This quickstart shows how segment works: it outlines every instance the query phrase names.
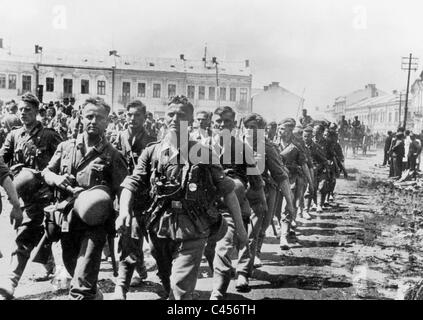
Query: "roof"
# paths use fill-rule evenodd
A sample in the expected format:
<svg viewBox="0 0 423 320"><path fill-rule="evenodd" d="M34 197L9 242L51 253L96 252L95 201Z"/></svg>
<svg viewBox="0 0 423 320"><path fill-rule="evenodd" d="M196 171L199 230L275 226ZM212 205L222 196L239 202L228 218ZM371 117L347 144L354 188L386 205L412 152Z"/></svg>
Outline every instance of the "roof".
<svg viewBox="0 0 423 320"><path fill-rule="evenodd" d="M98 68L110 68L115 67L122 70L153 71L190 73L201 74L216 74L216 70L215 66L211 61L207 61L206 66L202 60L183 60L176 58L152 58L129 56L122 56L118 57L112 56L65 54L47 54L27 56L10 55L4 50L0 50L0 60L34 63L38 63L50 65ZM244 76L249 77L251 74L251 69L245 66L245 61L218 61L218 74Z"/></svg>

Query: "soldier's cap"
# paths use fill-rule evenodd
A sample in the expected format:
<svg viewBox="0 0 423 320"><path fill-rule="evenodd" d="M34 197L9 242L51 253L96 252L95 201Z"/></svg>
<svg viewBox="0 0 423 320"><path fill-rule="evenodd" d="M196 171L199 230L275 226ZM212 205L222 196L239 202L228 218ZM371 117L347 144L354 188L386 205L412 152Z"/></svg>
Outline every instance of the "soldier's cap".
<svg viewBox="0 0 423 320"><path fill-rule="evenodd" d="M263 117L259 114L255 113L250 113L243 117L243 119L244 127L248 122L252 121L256 121L257 124L259 129L264 129L266 126L266 122Z"/></svg>
<svg viewBox="0 0 423 320"><path fill-rule="evenodd" d="M336 130L337 128L337 124L336 123L332 123L329 125L329 129L331 129Z"/></svg>
<svg viewBox="0 0 423 320"><path fill-rule="evenodd" d="M277 127L277 123L274 121L272 121L268 123L269 126L273 128L273 127Z"/></svg>
<svg viewBox="0 0 423 320"><path fill-rule="evenodd" d="M313 128L315 130L313 131L317 131L321 132L324 131L324 126L322 124L318 123L316 124L315 124Z"/></svg>
<svg viewBox="0 0 423 320"><path fill-rule="evenodd" d="M207 119L205 120L211 119L212 115L211 112L209 112L204 110L200 110L196 112L196 119Z"/></svg>
<svg viewBox="0 0 423 320"><path fill-rule="evenodd" d="M298 125L294 128L293 133L296 134L302 134L304 130L302 126L300 125Z"/></svg>
<svg viewBox="0 0 423 320"><path fill-rule="evenodd" d="M306 126L308 127L304 128L303 132L307 132L312 133L313 131L313 127L311 126Z"/></svg>
<svg viewBox="0 0 423 320"><path fill-rule="evenodd" d="M290 118L286 118L279 122L279 127L281 127L285 129L293 129L295 127L296 123L294 119Z"/></svg>

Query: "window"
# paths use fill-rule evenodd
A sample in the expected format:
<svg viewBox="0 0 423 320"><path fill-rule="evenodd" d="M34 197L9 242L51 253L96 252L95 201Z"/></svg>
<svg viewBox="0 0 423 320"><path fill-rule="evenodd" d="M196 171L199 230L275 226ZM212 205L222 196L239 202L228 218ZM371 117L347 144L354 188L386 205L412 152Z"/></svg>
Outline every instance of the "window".
<svg viewBox="0 0 423 320"><path fill-rule="evenodd" d="M236 88L230 88L230 101L236 101Z"/></svg>
<svg viewBox="0 0 423 320"><path fill-rule="evenodd" d="M46 79L46 92L53 92L54 90L54 78L48 77Z"/></svg>
<svg viewBox="0 0 423 320"><path fill-rule="evenodd" d="M31 91L31 79L32 77L27 75L23 75L22 78L22 88L23 92Z"/></svg>
<svg viewBox="0 0 423 320"><path fill-rule="evenodd" d="M63 86L64 90L64 94L67 95L71 95L73 90L73 80L71 79L64 79L63 82L64 88Z"/></svg>
<svg viewBox="0 0 423 320"><path fill-rule="evenodd" d="M6 75L4 74L0 74L0 88L6 88Z"/></svg>
<svg viewBox="0 0 423 320"><path fill-rule="evenodd" d="M226 99L226 88L222 88L221 86L220 91L220 99L221 101L225 101Z"/></svg>
<svg viewBox="0 0 423 320"><path fill-rule="evenodd" d="M247 92L248 92L247 88L241 88L240 91L240 101L247 101Z"/></svg>
<svg viewBox="0 0 423 320"><path fill-rule="evenodd" d="M398 112L395 112L395 120L393 121L398 122L399 117L397 116L399 116Z"/></svg>
<svg viewBox="0 0 423 320"><path fill-rule="evenodd" d="M174 97L176 94L176 85L174 84L169 84L168 87L168 95L169 99L170 97Z"/></svg>
<svg viewBox="0 0 423 320"><path fill-rule="evenodd" d="M81 82L81 94L89 94L89 80L86 80L82 79Z"/></svg>
<svg viewBox="0 0 423 320"><path fill-rule="evenodd" d="M389 113L388 116L388 117L389 120L387 121L392 122L392 113Z"/></svg>
<svg viewBox="0 0 423 320"><path fill-rule="evenodd" d="M106 86L106 82L104 81L99 80L98 82L97 80L97 94L100 95L105 95L106 93L105 94Z"/></svg>
<svg viewBox="0 0 423 320"><path fill-rule="evenodd" d="M209 87L209 95L208 99L211 100L215 100L215 87Z"/></svg>
<svg viewBox="0 0 423 320"><path fill-rule="evenodd" d="M203 86L199 86L199 100L204 100L205 98L205 87Z"/></svg>
<svg viewBox="0 0 423 320"><path fill-rule="evenodd" d="M130 82L123 82L122 85L122 96L125 97L130 97Z"/></svg>
<svg viewBox="0 0 423 320"><path fill-rule="evenodd" d="M161 94L161 84L153 84L153 98L160 98Z"/></svg>
<svg viewBox="0 0 423 320"><path fill-rule="evenodd" d="M195 86L189 85L187 88L187 97L190 99L194 99L195 97Z"/></svg>
<svg viewBox="0 0 423 320"><path fill-rule="evenodd" d="M12 89L16 89L17 77L15 74L9 74L8 78L9 82L9 87L7 88Z"/></svg>
<svg viewBox="0 0 423 320"><path fill-rule="evenodd" d="M146 91L146 84L144 83L138 83L138 89L137 96L140 97L145 97Z"/></svg>

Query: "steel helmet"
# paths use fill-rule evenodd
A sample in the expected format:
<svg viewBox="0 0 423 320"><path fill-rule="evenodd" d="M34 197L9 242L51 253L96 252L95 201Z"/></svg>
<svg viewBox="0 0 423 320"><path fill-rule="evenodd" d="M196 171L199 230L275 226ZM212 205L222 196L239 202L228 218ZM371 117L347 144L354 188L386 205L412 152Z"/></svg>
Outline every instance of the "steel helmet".
<svg viewBox="0 0 423 320"><path fill-rule="evenodd" d="M25 201L25 199L29 199L35 195L41 188L42 184L42 179L37 175L35 171L29 168L22 168L16 176L14 177L13 182L19 196Z"/></svg>
<svg viewBox="0 0 423 320"><path fill-rule="evenodd" d="M91 188L80 193L77 197L74 204L74 211L79 217L83 222L90 226L96 226L104 224L110 215L113 211L113 201L112 201L110 188L106 186L102 185L98 185Z"/></svg>

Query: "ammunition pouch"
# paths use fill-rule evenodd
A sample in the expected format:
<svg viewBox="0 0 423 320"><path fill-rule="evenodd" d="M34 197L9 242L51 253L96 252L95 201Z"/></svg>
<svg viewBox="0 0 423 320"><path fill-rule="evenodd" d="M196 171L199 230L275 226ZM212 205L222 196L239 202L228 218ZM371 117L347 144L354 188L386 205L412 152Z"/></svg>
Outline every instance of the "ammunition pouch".
<svg viewBox="0 0 423 320"><path fill-rule="evenodd" d="M45 208L44 211L45 216L44 223L45 230L48 240L52 242L57 242L61 237L63 232L68 232L68 230L71 218L73 206L75 198L70 199L62 201L62 202L51 205Z"/></svg>

